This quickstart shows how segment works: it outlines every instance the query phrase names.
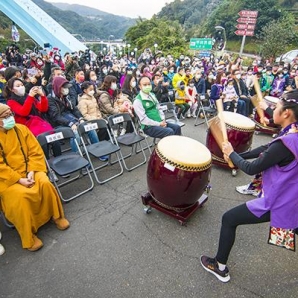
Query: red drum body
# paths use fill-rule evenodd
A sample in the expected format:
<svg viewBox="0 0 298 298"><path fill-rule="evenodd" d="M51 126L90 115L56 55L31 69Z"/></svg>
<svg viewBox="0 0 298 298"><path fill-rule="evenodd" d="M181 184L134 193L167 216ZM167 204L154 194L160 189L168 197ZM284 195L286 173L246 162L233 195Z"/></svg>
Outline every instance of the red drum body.
<svg viewBox="0 0 298 298"><path fill-rule="evenodd" d="M271 123L265 126L260 122L260 118L258 114L259 113L255 113L254 118L254 120L256 124L256 131L257 131L268 134L275 134L279 132L280 128L273 123L271 125ZM274 109L279 99L275 97L269 96L265 96L264 98L266 102L269 106L270 108ZM272 117L265 112L264 114L267 119L269 119Z"/></svg>
<svg viewBox="0 0 298 298"><path fill-rule="evenodd" d="M182 212L196 204L208 185L210 179L211 169L211 155L209 151L204 145L193 139L181 136L169 136L159 141L149 160L147 171L147 181L149 193L155 202L162 207L177 212Z"/></svg>
<svg viewBox="0 0 298 298"><path fill-rule="evenodd" d="M248 118L240 114L227 111L223 112L224 119L226 126L228 139L231 144L236 152L239 153L247 151L251 146L252 141L255 129L255 123ZM216 140L216 134L222 135L220 123L217 116L208 121L209 123L209 128L207 133L206 144L207 148L210 150L212 157L213 163L225 167L229 167L224 159L222 151ZM222 142L224 141L222 138Z"/></svg>

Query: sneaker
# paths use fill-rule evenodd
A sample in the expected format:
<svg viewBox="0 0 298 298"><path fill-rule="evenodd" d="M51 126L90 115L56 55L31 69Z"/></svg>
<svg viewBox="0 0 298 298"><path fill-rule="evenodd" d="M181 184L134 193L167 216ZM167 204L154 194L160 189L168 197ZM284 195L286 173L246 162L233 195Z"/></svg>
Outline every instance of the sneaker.
<svg viewBox="0 0 298 298"><path fill-rule="evenodd" d="M179 118L180 120L184 120L186 118L181 114Z"/></svg>
<svg viewBox="0 0 298 298"><path fill-rule="evenodd" d="M32 252L36 251L43 247L43 244L41 240L35 235L33 235L34 244L29 248L26 249Z"/></svg>
<svg viewBox="0 0 298 298"><path fill-rule="evenodd" d="M120 134L120 136L124 135L126 133L126 129L124 128L122 128Z"/></svg>
<svg viewBox="0 0 298 298"><path fill-rule="evenodd" d="M245 195L249 195L258 196L259 192L259 191L255 189L249 188L251 184L246 184L248 185L238 186L236 187L236 191L240 193Z"/></svg>
<svg viewBox="0 0 298 298"><path fill-rule="evenodd" d="M54 223L55 223L57 228L60 230L64 230L68 229L70 225L69 221L65 218L59 218L57 219L53 219Z"/></svg>
<svg viewBox="0 0 298 298"><path fill-rule="evenodd" d="M193 118L196 118L196 114L194 112L192 115Z"/></svg>
<svg viewBox="0 0 298 298"><path fill-rule="evenodd" d="M211 273L216 276L219 280L225 283L229 281L230 279L229 271L227 267L223 271L219 270L218 265L218 263L216 259L205 256L201 256L200 260L201 264L205 270Z"/></svg>

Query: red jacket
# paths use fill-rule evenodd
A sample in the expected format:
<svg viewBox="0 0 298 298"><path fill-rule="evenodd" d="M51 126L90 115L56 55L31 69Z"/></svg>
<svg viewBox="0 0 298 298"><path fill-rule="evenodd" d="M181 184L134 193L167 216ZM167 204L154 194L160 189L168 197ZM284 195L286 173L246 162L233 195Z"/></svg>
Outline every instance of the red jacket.
<svg viewBox="0 0 298 298"><path fill-rule="evenodd" d="M18 102L14 99L8 99L6 104L10 107L11 111L15 113L15 119L16 123L24 124L25 125L29 115L31 115L31 113L32 107L36 107L34 108L41 113L44 113L48 111L48 100L46 96L41 96L39 101L35 97L31 97L30 95L27 95L27 97L25 100L23 105Z"/></svg>

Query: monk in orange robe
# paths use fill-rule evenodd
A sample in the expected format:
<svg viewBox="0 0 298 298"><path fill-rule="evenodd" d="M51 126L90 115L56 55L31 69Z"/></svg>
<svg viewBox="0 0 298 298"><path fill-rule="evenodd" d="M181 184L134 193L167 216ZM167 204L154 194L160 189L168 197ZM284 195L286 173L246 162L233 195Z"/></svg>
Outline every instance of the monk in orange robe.
<svg viewBox="0 0 298 298"><path fill-rule="evenodd" d="M62 205L58 194L56 190L49 180L46 174L46 166L43 152L38 142L35 137L26 126L19 124L15 124L14 117L8 105L0 104L0 209L8 220L14 225L20 236L23 248L33 251L40 249L43 245L42 241L37 237L36 233L40 227L52 219L55 223L58 229L63 230L69 228L69 222L65 219Z"/></svg>

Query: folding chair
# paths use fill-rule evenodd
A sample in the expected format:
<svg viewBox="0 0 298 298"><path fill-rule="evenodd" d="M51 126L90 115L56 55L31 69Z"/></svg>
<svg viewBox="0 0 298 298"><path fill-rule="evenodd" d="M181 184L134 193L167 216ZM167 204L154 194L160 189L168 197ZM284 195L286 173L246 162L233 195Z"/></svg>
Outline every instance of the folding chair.
<svg viewBox="0 0 298 298"><path fill-rule="evenodd" d="M204 106L203 101L205 98L205 96L198 96L197 98L198 106L196 118L194 124L194 126L197 126L206 123L207 125L208 121L208 115L212 116L212 117L216 115L217 111L216 107L215 107L214 103L212 103L210 99L208 100L209 102L208 106ZM204 120L198 123L198 119L200 116L200 114L202 114Z"/></svg>
<svg viewBox="0 0 298 298"><path fill-rule="evenodd" d="M41 146L46 144L58 140L65 140L67 143L72 137L78 149L78 153L70 152L62 152L62 155L50 158L49 160L45 159L48 170L52 169L57 175L62 176L66 176L74 173L78 173L76 176L58 184L54 179L52 179L55 186L59 194L62 201L67 202L74 199L83 194L93 189L94 185L94 182L91 175L89 171L89 161L83 157L82 152L75 137L74 133L71 128L67 127L57 127L52 132L48 132L38 135L37 138ZM76 194L67 198L64 198L61 193L60 188L78 179L83 176L82 173L83 168L87 173L90 181L90 185L84 188L83 190Z"/></svg>
<svg viewBox="0 0 298 298"><path fill-rule="evenodd" d="M185 126L185 123L179 121L179 119L178 119L175 107L175 105L173 102L169 101L169 102L160 103L159 105L160 105L166 117L166 119L165 117L166 122L173 123L178 125L181 127Z"/></svg>
<svg viewBox="0 0 298 298"><path fill-rule="evenodd" d="M9 228L14 228L14 225L9 222L5 217L4 213L1 211L0 212L0 218L2 218L3 223Z"/></svg>
<svg viewBox="0 0 298 298"><path fill-rule="evenodd" d="M144 141L148 144L146 141L145 137L140 135L137 131L131 117L129 113L120 113L122 114L111 115L108 119L109 127L111 128L111 132L117 146L119 146L119 144L124 146L131 147L131 153L124 156L122 152L122 147L119 152L124 166L127 171L130 171L146 163L147 160L144 149L142 145L142 141ZM126 122L130 122L133 128L133 132L122 135L116 137L114 133L113 128L117 125L125 123ZM141 146L139 152L142 152L143 158L140 162L133 166L129 168L126 163L125 159L137 154L137 145Z"/></svg>
<svg viewBox="0 0 298 298"><path fill-rule="evenodd" d="M123 174L123 168L119 154L120 148L119 146L113 143L112 138L107 125L106 121L102 119L98 119L96 120L92 120L82 123L78 126L78 130L83 146L84 151L91 166L92 171L96 180L100 185L115 178ZM91 144L86 143L87 135L89 131L93 130L97 131L99 129L104 129L108 132L109 140L104 140L97 143ZM96 172L96 171L105 167L109 165L116 164L114 163L119 163L120 171L106 179L100 180ZM103 164L99 166L94 166L95 162L102 156L107 156L105 155L109 155L109 160ZM112 153L116 155L116 161L112 162L111 157Z"/></svg>

